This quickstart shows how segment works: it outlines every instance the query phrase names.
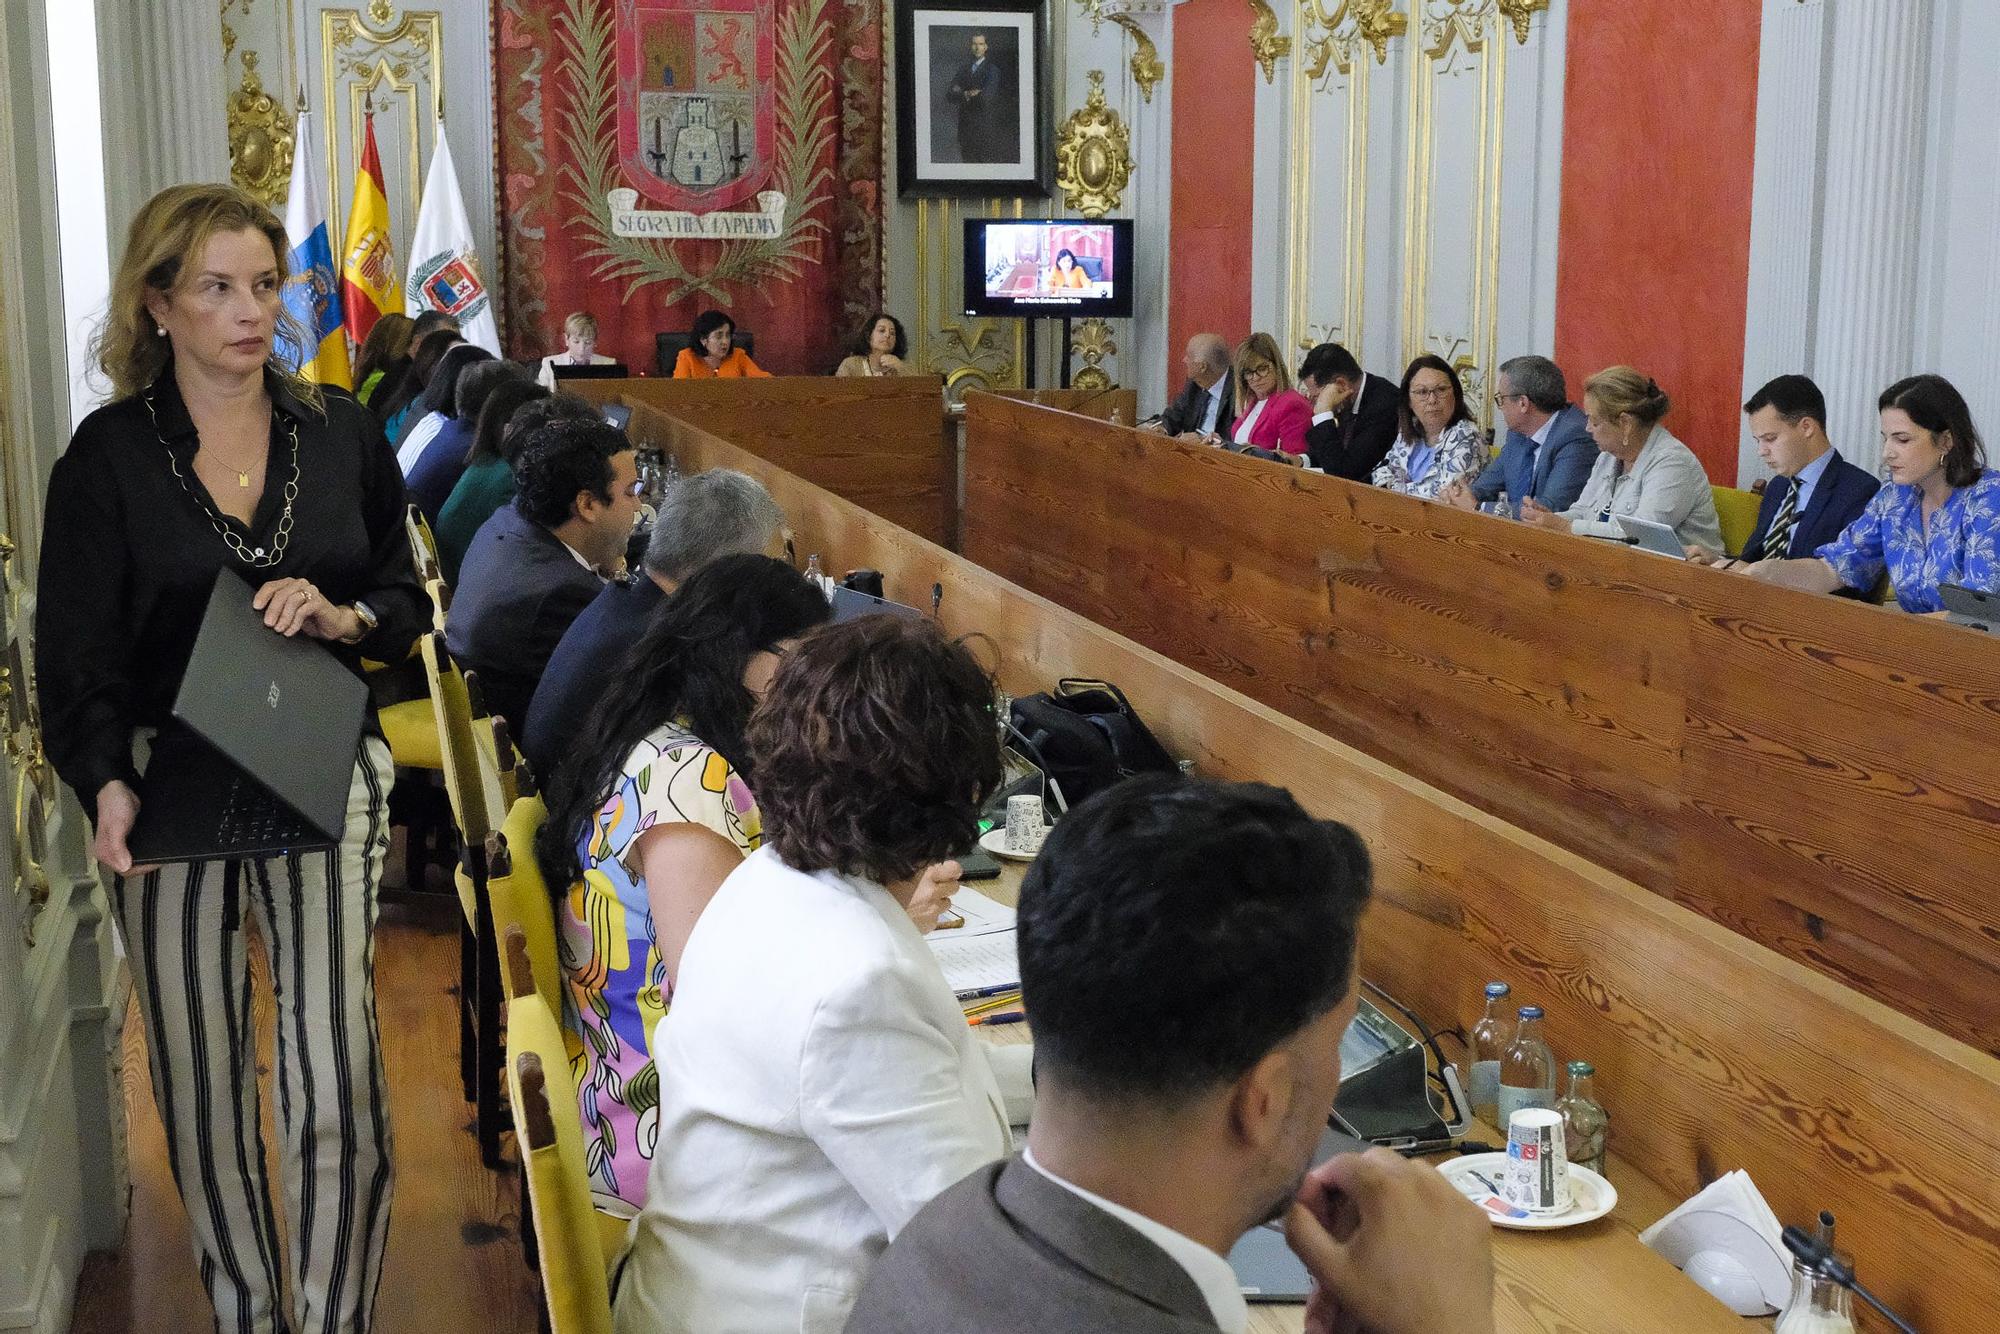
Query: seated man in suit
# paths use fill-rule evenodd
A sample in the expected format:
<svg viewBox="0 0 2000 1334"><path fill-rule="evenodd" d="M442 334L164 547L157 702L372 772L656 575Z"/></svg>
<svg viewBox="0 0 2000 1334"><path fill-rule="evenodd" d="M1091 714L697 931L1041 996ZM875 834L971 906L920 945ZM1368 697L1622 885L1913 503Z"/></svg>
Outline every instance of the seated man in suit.
<svg viewBox="0 0 2000 1334"><path fill-rule="evenodd" d="M639 509L635 449L623 432L595 419L551 421L528 441L516 463L517 495L482 524L465 556L446 624L447 646L462 666L479 673L487 707L519 728L545 666L568 627L602 590L604 576L617 573Z"/></svg>
<svg viewBox="0 0 2000 1334"><path fill-rule="evenodd" d="M1195 443L1226 429L1234 419L1230 350L1226 342L1214 333L1198 333L1191 338L1184 353L1184 366L1189 382L1148 429Z"/></svg>
<svg viewBox="0 0 2000 1334"><path fill-rule="evenodd" d="M1809 377L1793 374L1778 377L1759 389L1743 406L1761 459L1775 474L1765 488L1756 525L1736 559L1724 559L1723 553L1690 546L1689 559L1731 568L1766 559L1803 559L1834 540L1862 512L1880 487L1879 479L1843 458L1825 435L1825 404L1822 392ZM1840 594L1859 597L1858 591L1842 587Z"/></svg>
<svg viewBox="0 0 2000 1334"><path fill-rule="evenodd" d="M1089 1330L1109 1334L1242 1334L1248 1310L1226 1256L1245 1231L1282 1215L1288 1239L1316 1280L1308 1328L1365 1328L1378 1334L1492 1332L1493 1273L1488 1223L1434 1168L1383 1149L1336 1157L1303 1177L1338 1090L1341 1038L1356 1012L1356 932L1371 887L1367 851L1350 828L1310 818L1284 790L1150 775L1126 781L1080 805L1056 825L1021 889L1017 940L1026 1008L1036 1029L1036 1108L1025 1154L979 1169L928 1204L893 1241L871 1273L852 1312L847 1334L967 1334L990 1330Z"/></svg>
<svg viewBox="0 0 2000 1334"><path fill-rule="evenodd" d="M1306 437L1307 461L1324 473L1367 484L1385 458L1400 432L1397 384L1363 371L1351 353L1340 344L1320 344L1309 351L1298 371L1299 389L1313 404L1312 423Z"/></svg>
<svg viewBox="0 0 2000 1334"><path fill-rule="evenodd" d="M662 499L640 571L626 581L606 584L562 636L535 689L520 734L521 748L536 773L546 780L565 751L581 735L591 708L607 687L609 677L664 598L703 565L727 554L761 554L775 558L783 556L786 538L784 514L761 483L739 471L716 468L682 479Z"/></svg>
<svg viewBox="0 0 2000 1334"><path fill-rule="evenodd" d="M1560 512L1574 504L1590 475L1598 454L1582 411L1567 401L1564 373L1551 359L1527 354L1510 359L1499 367L1494 403L1500 408L1508 432L1501 451L1470 483L1447 486L1439 497L1467 511L1495 501L1503 491L1507 497L1506 514L1514 518L1524 498L1532 498L1544 508Z"/></svg>

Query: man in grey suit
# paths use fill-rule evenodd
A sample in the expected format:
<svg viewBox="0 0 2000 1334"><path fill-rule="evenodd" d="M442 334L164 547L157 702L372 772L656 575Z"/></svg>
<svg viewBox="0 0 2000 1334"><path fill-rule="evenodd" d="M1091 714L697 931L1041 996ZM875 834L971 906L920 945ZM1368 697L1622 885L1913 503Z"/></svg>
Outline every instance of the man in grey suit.
<svg viewBox="0 0 2000 1334"><path fill-rule="evenodd" d="M1508 518L1517 516L1523 499L1531 498L1546 509L1562 512L1575 503L1590 475L1599 452L1587 429L1584 412L1567 401L1564 373L1552 360L1536 355L1521 355L1504 362L1498 370L1494 399L1507 429L1501 450L1472 482L1450 484L1439 498L1467 510L1495 501L1504 491Z"/></svg>
<svg viewBox="0 0 2000 1334"><path fill-rule="evenodd" d="M1130 779L1078 806L1056 827L1022 887L1017 934L1025 1002L1037 1030L1037 1107L1025 1154L981 1169L937 1197L898 1235L872 1271L847 1324L848 1334L971 1334L975 1331L1084 1330L1107 1334L1242 1334L1248 1311L1226 1254L1247 1230L1282 1216L1287 1237L1315 1280L1306 1329L1364 1328L1379 1334L1491 1334L1493 1277L1488 1222L1432 1168L1381 1149L1337 1157L1306 1173L1339 1083L1339 1041L1357 1009L1354 969L1357 923L1370 891L1368 853L1350 828L1310 817L1278 788L1153 776Z"/></svg>

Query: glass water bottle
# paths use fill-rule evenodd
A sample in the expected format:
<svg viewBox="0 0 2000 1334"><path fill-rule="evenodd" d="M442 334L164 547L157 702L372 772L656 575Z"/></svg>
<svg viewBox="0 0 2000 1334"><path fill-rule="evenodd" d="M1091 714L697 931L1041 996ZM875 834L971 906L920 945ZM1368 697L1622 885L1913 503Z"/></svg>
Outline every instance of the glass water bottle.
<svg viewBox="0 0 2000 1334"><path fill-rule="evenodd" d="M1542 1010L1540 1006L1522 1006L1518 1012L1520 1022L1514 1037L1502 1056L1498 1094L1496 1128L1505 1134L1515 1111L1528 1108L1553 1109L1555 1101L1555 1058L1541 1032Z"/></svg>
<svg viewBox="0 0 2000 1334"><path fill-rule="evenodd" d="M1593 1086L1594 1068L1587 1062L1578 1060L1569 1062L1570 1083L1567 1093L1556 1107L1564 1115L1566 1148L1569 1163L1601 1174L1605 1173L1605 1148L1608 1135L1608 1115L1595 1099Z"/></svg>
<svg viewBox="0 0 2000 1334"><path fill-rule="evenodd" d="M1504 1014L1504 1003L1511 990L1506 982L1494 981L1485 986L1486 1007L1483 1015L1471 1029L1468 1040L1466 1088L1473 1117L1489 1125L1496 1124L1497 1105L1501 1059L1511 1037Z"/></svg>

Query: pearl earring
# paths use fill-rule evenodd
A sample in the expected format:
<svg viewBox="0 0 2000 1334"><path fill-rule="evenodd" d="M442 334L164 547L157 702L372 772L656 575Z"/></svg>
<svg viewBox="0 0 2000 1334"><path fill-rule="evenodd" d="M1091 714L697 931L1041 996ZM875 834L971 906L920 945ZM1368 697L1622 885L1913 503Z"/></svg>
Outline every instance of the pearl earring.
<svg viewBox="0 0 2000 1334"><path fill-rule="evenodd" d="M156 334L161 337L165 337L167 332L162 325L156 325Z"/></svg>

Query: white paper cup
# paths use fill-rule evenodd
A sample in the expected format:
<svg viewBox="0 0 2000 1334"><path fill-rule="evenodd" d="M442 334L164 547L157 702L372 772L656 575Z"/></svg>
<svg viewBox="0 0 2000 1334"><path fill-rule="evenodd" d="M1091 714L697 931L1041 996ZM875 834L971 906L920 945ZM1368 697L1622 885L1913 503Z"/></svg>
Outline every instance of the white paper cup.
<svg viewBox="0 0 2000 1334"><path fill-rule="evenodd" d="M1046 833L1042 798L1034 793L1012 796L1007 802L1005 843L1008 851L1019 854L1031 855L1039 851Z"/></svg>
<svg viewBox="0 0 2000 1334"><path fill-rule="evenodd" d="M1560 1214L1570 1210L1572 1201L1562 1113L1553 1110L1530 1108L1513 1112L1508 1129L1508 1165L1502 1185L1507 1202L1535 1214Z"/></svg>

